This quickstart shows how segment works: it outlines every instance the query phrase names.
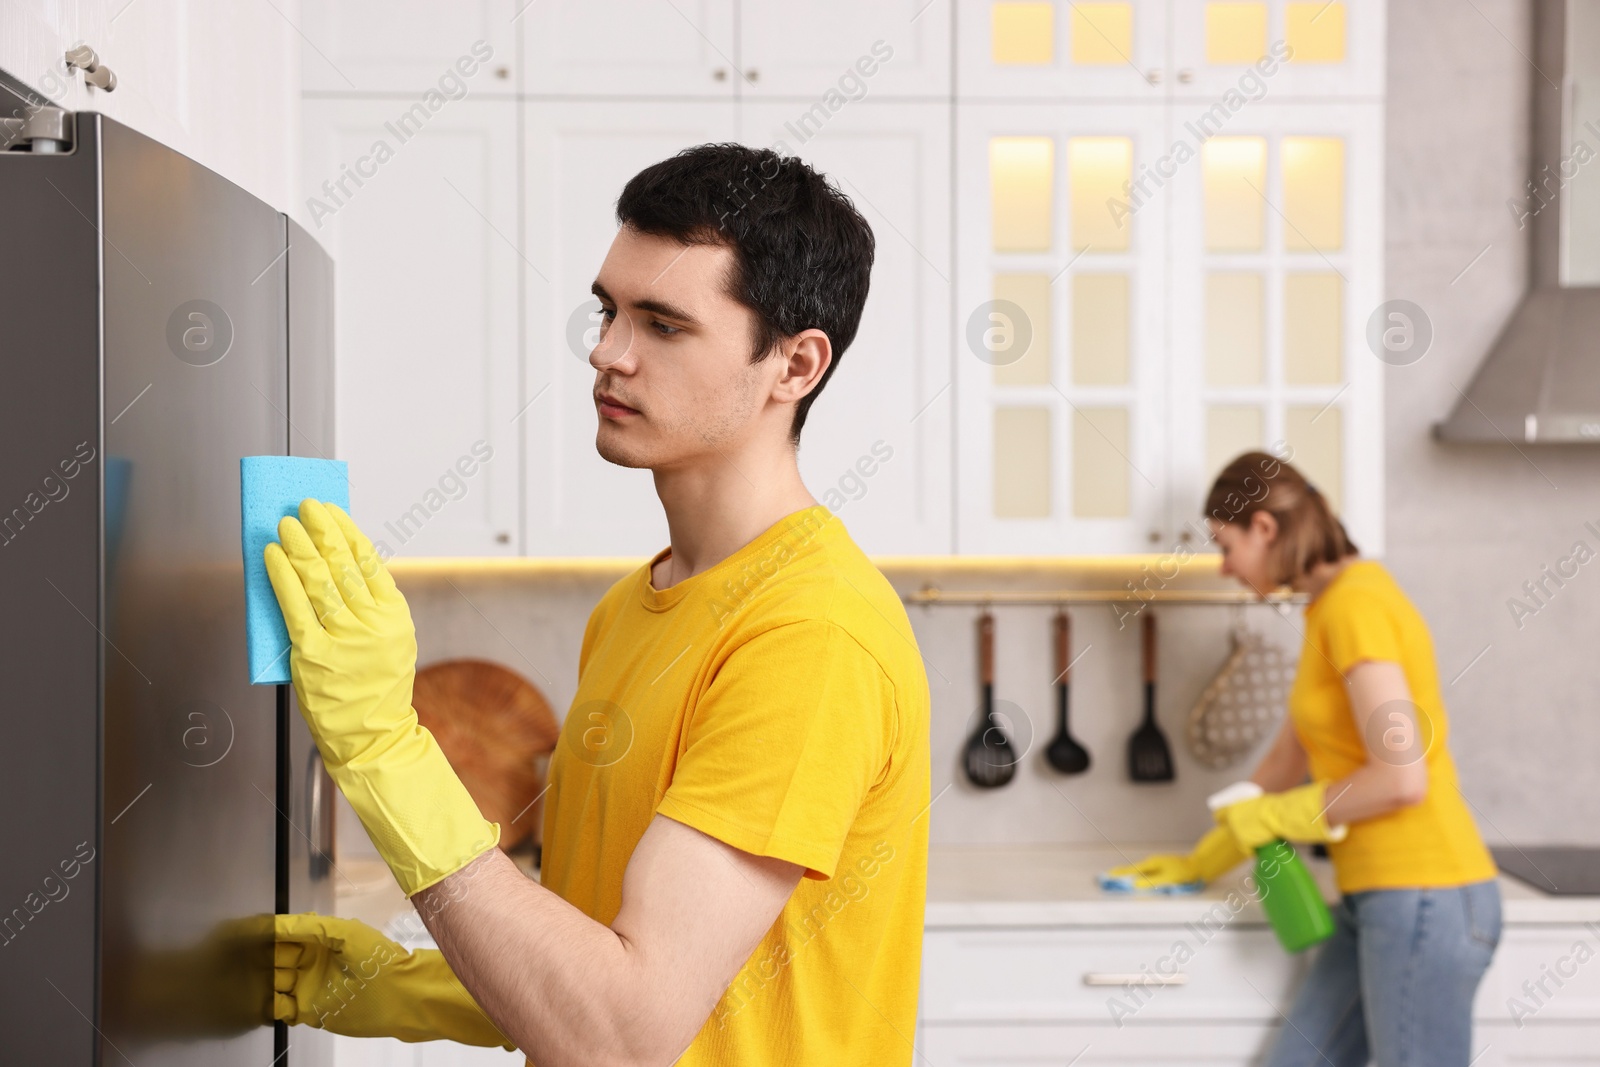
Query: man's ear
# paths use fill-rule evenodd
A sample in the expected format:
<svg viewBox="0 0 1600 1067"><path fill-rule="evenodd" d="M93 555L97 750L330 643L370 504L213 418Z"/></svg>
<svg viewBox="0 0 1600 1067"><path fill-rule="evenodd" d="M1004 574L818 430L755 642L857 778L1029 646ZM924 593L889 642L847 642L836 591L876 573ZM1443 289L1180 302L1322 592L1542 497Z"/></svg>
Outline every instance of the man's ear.
<svg viewBox="0 0 1600 1067"><path fill-rule="evenodd" d="M774 384L772 398L779 403L797 402L814 389L831 363L831 343L825 331L813 328L805 330L783 341L780 358L785 362L782 371Z"/></svg>

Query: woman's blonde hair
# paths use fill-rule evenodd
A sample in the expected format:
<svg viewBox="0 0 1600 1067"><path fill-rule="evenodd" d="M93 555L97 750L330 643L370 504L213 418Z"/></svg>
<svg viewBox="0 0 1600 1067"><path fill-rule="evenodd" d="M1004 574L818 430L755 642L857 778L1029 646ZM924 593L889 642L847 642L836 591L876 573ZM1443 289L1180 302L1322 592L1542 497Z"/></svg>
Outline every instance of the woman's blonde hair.
<svg viewBox="0 0 1600 1067"><path fill-rule="evenodd" d="M1321 493L1297 470L1285 461L1265 452L1248 452L1234 459L1221 472L1211 487L1205 506L1206 517L1224 524L1248 526L1256 512L1267 512L1277 521L1278 533L1270 554L1275 582L1285 585L1309 572L1319 562L1335 563L1359 551Z"/></svg>

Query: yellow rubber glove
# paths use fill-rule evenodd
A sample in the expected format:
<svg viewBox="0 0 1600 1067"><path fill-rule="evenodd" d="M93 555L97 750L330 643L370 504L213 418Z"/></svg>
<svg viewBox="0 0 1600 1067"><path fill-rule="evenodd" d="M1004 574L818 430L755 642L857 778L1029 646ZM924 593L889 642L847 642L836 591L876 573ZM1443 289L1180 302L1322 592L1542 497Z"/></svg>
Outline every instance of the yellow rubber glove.
<svg viewBox="0 0 1600 1067"><path fill-rule="evenodd" d="M1268 793L1221 808L1214 813L1219 826L1226 829L1240 848L1251 851L1274 840L1297 842L1339 842L1347 833L1346 825L1330 826L1325 818L1327 782L1314 782L1284 792Z"/></svg>
<svg viewBox="0 0 1600 1067"><path fill-rule="evenodd" d="M275 915L274 1018L290 1024L302 1024L351 1037L389 1037L411 1042L445 1039L469 1046L515 1048L486 1016L454 974L438 950L408 950L361 921L308 914Z"/></svg>
<svg viewBox="0 0 1600 1067"><path fill-rule="evenodd" d="M1189 854L1153 854L1136 863L1110 869L1107 873L1112 876L1132 878L1135 889L1144 889L1195 882L1210 883L1248 857L1235 843L1232 834L1220 826L1205 834Z"/></svg>
<svg viewBox="0 0 1600 1067"><path fill-rule="evenodd" d="M420 725L411 704L417 648L409 607L370 541L339 506L306 498L299 507L299 520L285 516L278 525L279 541L264 548L266 568L291 639L290 670L300 706L330 774L352 806L408 897L461 869L498 843L499 826L484 819L429 731Z"/></svg>

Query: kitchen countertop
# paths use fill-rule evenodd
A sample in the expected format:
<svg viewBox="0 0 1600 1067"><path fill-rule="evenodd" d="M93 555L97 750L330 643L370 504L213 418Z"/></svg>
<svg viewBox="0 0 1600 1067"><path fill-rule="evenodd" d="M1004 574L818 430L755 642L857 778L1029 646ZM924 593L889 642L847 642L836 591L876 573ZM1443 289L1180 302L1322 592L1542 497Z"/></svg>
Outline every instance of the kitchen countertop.
<svg viewBox="0 0 1600 1067"><path fill-rule="evenodd" d="M1154 852L1184 852L1190 845L1176 843L1085 845L934 846L930 849L926 917L926 928L1180 925L1216 916L1215 908L1240 909L1236 922L1265 924L1265 916L1245 888L1248 864L1196 894L1177 896L1107 895L1094 882L1095 873ZM411 947L432 947L433 941L380 858L353 857L340 860L335 876L338 915L364 921ZM1520 924L1600 922L1600 897L1554 897L1502 874L1500 881L1505 922ZM1306 860L1329 902L1338 899L1331 866L1326 860ZM521 858L518 865L533 878L538 874Z"/></svg>
<svg viewBox="0 0 1600 1067"><path fill-rule="evenodd" d="M1265 916L1245 888L1248 863L1194 895L1116 896L1099 890L1094 874L1155 852L1186 852L1193 843L1085 845L934 846L930 849L926 917L927 928L1105 925L1166 925L1200 921L1219 906L1231 909L1242 901L1238 921L1265 923ZM1600 897L1554 897L1504 874L1499 879L1506 923L1576 923L1600 921ZM1338 898L1330 862L1307 857L1307 863L1331 903Z"/></svg>

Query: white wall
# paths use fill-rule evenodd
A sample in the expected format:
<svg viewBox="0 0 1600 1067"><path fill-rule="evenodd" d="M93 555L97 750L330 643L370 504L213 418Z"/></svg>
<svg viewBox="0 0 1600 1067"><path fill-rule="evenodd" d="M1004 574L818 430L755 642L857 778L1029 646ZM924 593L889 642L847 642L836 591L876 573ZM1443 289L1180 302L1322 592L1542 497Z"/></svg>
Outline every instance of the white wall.
<svg viewBox="0 0 1600 1067"><path fill-rule="evenodd" d="M1521 195L1527 178L1530 118L1532 5L1526 0L1477 0L1476 11L1453 0L1410 0L1389 5L1387 232L1387 296L1417 301L1429 314L1436 334L1433 348L1419 363L1387 371L1388 560L1432 624L1464 790L1487 840L1600 842L1600 805L1591 780L1600 742L1600 705L1595 652L1600 639L1600 567L1586 567L1519 630L1506 602L1581 539L1600 551L1600 539L1582 529L1586 520L1600 525L1600 449L1581 447L1441 446L1429 438L1430 425L1448 413L1515 306L1525 285L1528 250L1505 202ZM1453 685L1447 684L1487 647L1488 651Z"/></svg>
<svg viewBox="0 0 1600 1067"><path fill-rule="evenodd" d="M299 183L300 46L298 0L0 0L0 68L67 110L96 110L159 140L226 177L281 211L290 208ZM84 85L81 71L67 69L61 57L68 47L86 42L119 80L110 94Z"/></svg>

